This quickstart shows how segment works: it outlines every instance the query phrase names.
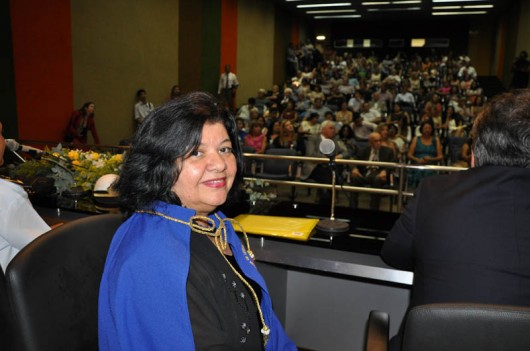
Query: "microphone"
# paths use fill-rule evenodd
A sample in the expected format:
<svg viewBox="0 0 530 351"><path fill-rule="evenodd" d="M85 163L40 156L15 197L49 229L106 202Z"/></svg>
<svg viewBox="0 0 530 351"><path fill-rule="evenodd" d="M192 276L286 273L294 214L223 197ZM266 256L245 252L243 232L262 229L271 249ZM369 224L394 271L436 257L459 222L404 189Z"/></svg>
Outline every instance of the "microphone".
<svg viewBox="0 0 530 351"><path fill-rule="evenodd" d="M335 155L335 151L336 147L335 142L331 139L324 138L320 143L319 146L319 151L323 154L329 157L333 157Z"/></svg>
<svg viewBox="0 0 530 351"><path fill-rule="evenodd" d="M329 164L331 172L332 179L331 190L331 214L329 219L324 219L319 221L317 225L317 231L323 233L327 233L331 237L345 233L349 230L349 224L345 222L339 220L335 220L334 212L335 204L335 188L336 174L335 165L336 145L334 141L330 139L324 138L319 145L319 149L321 153L329 157Z"/></svg>
<svg viewBox="0 0 530 351"><path fill-rule="evenodd" d="M44 151L30 146L19 144L16 140L12 139L5 139L6 141L6 145L11 151L15 152L20 151L35 154L40 154Z"/></svg>

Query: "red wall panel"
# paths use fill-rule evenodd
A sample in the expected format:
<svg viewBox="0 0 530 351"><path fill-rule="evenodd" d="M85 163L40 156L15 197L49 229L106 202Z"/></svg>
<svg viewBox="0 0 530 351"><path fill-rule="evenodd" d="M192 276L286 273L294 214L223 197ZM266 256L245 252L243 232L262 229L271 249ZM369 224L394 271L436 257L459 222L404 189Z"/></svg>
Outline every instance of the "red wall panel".
<svg viewBox="0 0 530 351"><path fill-rule="evenodd" d="M19 138L37 140L60 140L73 106L72 40L71 29L70 0L53 1L31 0L11 0L10 5L12 28L15 83L19 128Z"/></svg>
<svg viewBox="0 0 530 351"><path fill-rule="evenodd" d="M220 71L224 73L224 66L227 64L231 65L231 71L236 73L237 69L236 65L237 61L237 48L238 8L237 0L221 0L221 42Z"/></svg>

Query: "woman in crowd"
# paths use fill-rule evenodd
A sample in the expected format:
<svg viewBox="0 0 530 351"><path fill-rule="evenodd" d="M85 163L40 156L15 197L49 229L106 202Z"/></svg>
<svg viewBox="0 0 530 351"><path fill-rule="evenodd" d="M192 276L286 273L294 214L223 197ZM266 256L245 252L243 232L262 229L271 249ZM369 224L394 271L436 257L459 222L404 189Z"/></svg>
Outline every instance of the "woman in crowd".
<svg viewBox="0 0 530 351"><path fill-rule="evenodd" d="M434 126L432 121L426 120L421 123L420 126L421 135L413 138L408 151L408 158L413 164L422 165L435 165L443 160L442 146L439 138L434 135ZM434 174L435 171L414 169L410 171L409 179L409 183L414 187L418 185L419 181L423 178Z"/></svg>
<svg viewBox="0 0 530 351"><path fill-rule="evenodd" d="M91 132L95 144L99 144L100 142L95 123L95 104L92 102L86 102L80 109L73 112L70 118L68 126L65 132L64 141L70 143L87 144L87 136L89 131Z"/></svg>
<svg viewBox="0 0 530 351"><path fill-rule="evenodd" d="M275 120L277 121L274 121L270 129L269 130L267 137L269 147L276 147L275 145L279 144L278 143L277 139L278 140L280 136L281 130L281 124L280 120Z"/></svg>
<svg viewBox="0 0 530 351"><path fill-rule="evenodd" d="M393 103L393 110L391 114L387 117L387 123L397 123L399 128L398 133L404 140L409 141L411 137L410 122L410 117L408 113L404 111L402 111L401 106L397 103Z"/></svg>
<svg viewBox="0 0 530 351"><path fill-rule="evenodd" d="M348 153L352 159L357 155L357 147L354 136L354 133L350 125L346 124L345 124L340 127L340 128L337 134L337 138L342 141L347 148L348 149Z"/></svg>
<svg viewBox="0 0 530 351"><path fill-rule="evenodd" d="M377 130L381 137L381 146L387 147L393 151L394 159L394 160L398 160L400 153L397 144L393 141L389 139L388 126L388 124L384 123L382 123L378 125Z"/></svg>
<svg viewBox="0 0 530 351"><path fill-rule="evenodd" d="M241 176L242 157L234 121L218 108L213 97L204 93L192 93L159 107L143 123L135 136L116 187L121 195L121 205L128 217L114 236L107 258L100 288L99 303L99 350L234 350L238 349L261 350L295 350L293 343L289 340L272 309L271 299L264 281L253 263L253 256L247 244L244 248L231 223L218 209L236 192Z"/></svg>
<svg viewBox="0 0 530 351"><path fill-rule="evenodd" d="M348 105L347 101L342 101L340 105L340 109L335 113L335 117L337 122L341 123L341 125L351 124L353 121L353 115L352 111L348 109Z"/></svg>
<svg viewBox="0 0 530 351"><path fill-rule="evenodd" d="M451 104L446 109L446 116L445 120L444 127L447 131L447 137L461 137L465 135L465 130L466 126L462 122L462 117L456 113L454 108Z"/></svg>
<svg viewBox="0 0 530 351"><path fill-rule="evenodd" d="M472 103L470 110L473 121L483 109L484 107L485 100L483 95L480 95L476 97L476 98Z"/></svg>
<svg viewBox="0 0 530 351"><path fill-rule="evenodd" d="M295 124L298 120L298 113L295 109L295 105L293 100L289 100L286 104L284 109L279 117L283 120L290 120L294 122Z"/></svg>
<svg viewBox="0 0 530 351"><path fill-rule="evenodd" d="M296 132L295 128L293 124L290 120L283 120L281 123L280 132L280 136L274 140L274 147L279 148L287 148L296 149L298 136Z"/></svg>
<svg viewBox="0 0 530 351"><path fill-rule="evenodd" d="M262 133L262 126L257 122L251 123L249 133L245 137L245 145L253 147L256 151L256 153L264 153L266 149L267 145L267 141L266 134Z"/></svg>
<svg viewBox="0 0 530 351"><path fill-rule="evenodd" d="M398 135L398 126L392 123L387 125L387 130L388 140L392 142L397 146L398 154L398 160L403 160L404 156L407 152L408 151L406 142L402 137Z"/></svg>

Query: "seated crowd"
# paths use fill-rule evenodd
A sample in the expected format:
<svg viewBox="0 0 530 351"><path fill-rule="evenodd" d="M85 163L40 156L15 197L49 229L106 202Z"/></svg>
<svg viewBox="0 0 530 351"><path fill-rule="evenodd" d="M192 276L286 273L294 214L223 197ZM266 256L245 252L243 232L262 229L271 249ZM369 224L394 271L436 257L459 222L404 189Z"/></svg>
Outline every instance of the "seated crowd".
<svg viewBox="0 0 530 351"><path fill-rule="evenodd" d="M237 110L236 116L240 132L240 142L258 153L265 153L268 148L295 148L300 156L307 156L307 143L312 135L320 135L324 121L333 121L334 131L331 137L336 143L340 141L348 150L347 158L418 164L422 165L441 164L469 167L469 155L460 155L461 143L450 143L453 138L465 139L475 118L482 109L485 99L477 80L477 74L468 57L436 56L421 57L417 54L405 59L401 53L392 59L387 55L383 60L374 56L366 57L361 54L354 56L348 53L341 55L331 51L325 53L320 60L308 60L314 64L297 70L282 86L275 85L269 90L261 89ZM358 169L349 169L348 179L354 184L359 184L359 178L366 179L366 174L360 175ZM410 176L409 183L416 185L419 178L429 173L419 171ZM373 153L374 145L384 151L374 159ZM459 145L456 151L452 149L452 144ZM470 148L463 147L463 154Z"/></svg>

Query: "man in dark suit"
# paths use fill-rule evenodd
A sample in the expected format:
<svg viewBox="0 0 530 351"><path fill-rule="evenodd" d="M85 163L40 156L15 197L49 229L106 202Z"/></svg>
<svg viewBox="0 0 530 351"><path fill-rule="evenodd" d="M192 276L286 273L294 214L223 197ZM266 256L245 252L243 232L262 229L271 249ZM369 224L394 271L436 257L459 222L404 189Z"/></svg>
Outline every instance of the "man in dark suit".
<svg viewBox="0 0 530 351"><path fill-rule="evenodd" d="M505 93L492 99L475 121L472 132L473 139L471 169L447 175L425 178L417 189L405 212L395 224L384 244L381 255L385 262L397 268L415 272L410 306L432 303L449 302L471 302L530 306L530 90L526 90L515 93Z"/></svg>
<svg viewBox="0 0 530 351"><path fill-rule="evenodd" d="M388 169L377 166L360 166L352 169L350 184L354 186L370 186L374 188L381 188L388 184L390 179L390 170ZM392 149L385 147L381 145L381 134L374 132L368 136L369 146L359 151L358 158L360 160L378 162L395 162L394 154ZM381 195L375 194L370 194L370 209L378 211L381 199ZM353 192L351 198L351 207L355 209L358 205L358 192Z"/></svg>

